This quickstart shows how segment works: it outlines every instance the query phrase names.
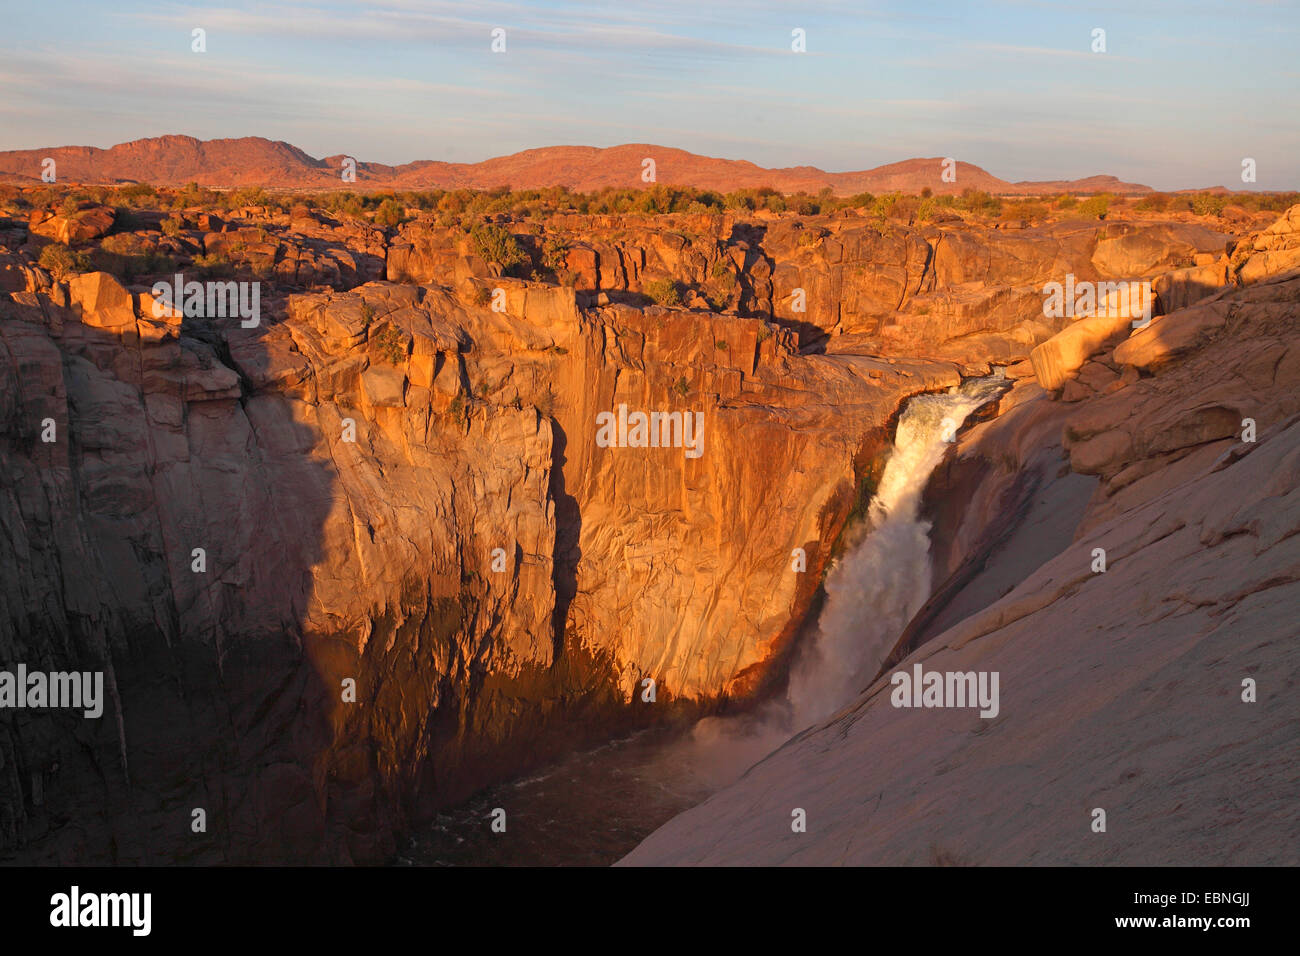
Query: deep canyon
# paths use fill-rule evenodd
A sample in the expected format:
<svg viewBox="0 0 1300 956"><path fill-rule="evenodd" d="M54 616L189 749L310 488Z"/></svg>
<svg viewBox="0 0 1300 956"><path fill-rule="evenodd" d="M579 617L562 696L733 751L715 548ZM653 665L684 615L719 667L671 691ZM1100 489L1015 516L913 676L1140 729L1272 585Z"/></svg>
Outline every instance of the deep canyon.
<svg viewBox="0 0 1300 956"><path fill-rule="evenodd" d="M549 255L566 281L506 276L459 230L419 217L390 228L312 210L135 211L129 219L90 201L0 217L0 663L104 672L109 698L102 720L53 710L0 712L0 860L42 863L386 863L402 853L402 840L490 785L634 732L685 733L699 720L752 720L791 691L836 595L836 573L888 519L874 508L909 401L1001 374L914 490L929 582L851 673L829 713L813 707L789 743L645 840L628 863L1297 862L1295 609L1300 603L1300 209L1227 218L1158 214L991 225L954 216L929 222L880 221L852 208L831 214L555 215L538 222L498 221L537 267ZM216 255L263 290L258 325L155 308L151 282L101 269L57 276L38 263L49 242L90 249L117 235L187 271ZM890 708L888 670L913 664L1002 673L999 717ZM1044 284L1078 281L1151 281L1157 299L1151 324L1134 330L1131 315L1047 317ZM600 447L596 420L617 407L701 415L702 455L674 447ZM1116 840L1089 840L1087 812L1109 806ZM677 304L652 304L645 291L670 283ZM1243 677L1258 681L1258 704L1239 703ZM790 831L791 808L808 810L808 833Z"/></svg>

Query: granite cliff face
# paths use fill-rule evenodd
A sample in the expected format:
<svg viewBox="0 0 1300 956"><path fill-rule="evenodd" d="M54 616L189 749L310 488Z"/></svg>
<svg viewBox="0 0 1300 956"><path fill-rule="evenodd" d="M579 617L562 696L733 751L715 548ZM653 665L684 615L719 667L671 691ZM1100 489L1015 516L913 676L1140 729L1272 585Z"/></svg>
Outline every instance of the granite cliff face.
<svg viewBox="0 0 1300 956"><path fill-rule="evenodd" d="M996 417L968 430L930 482L927 507L933 521L934 593L857 699L757 764L737 783L661 828L624 861L629 864L1297 864L1295 687L1299 668L1294 612L1300 595L1300 346L1300 206L1263 231L1233 244L1217 283L1198 282L1197 301L1107 338L1051 392L1026 375L1002 401ZM969 709L914 709L893 703L893 673L923 671L999 673L1000 713L988 720ZM795 808L806 813L806 833L790 827ZM1177 289L1186 271L1170 275L1157 288Z"/></svg>
<svg viewBox="0 0 1300 956"><path fill-rule="evenodd" d="M98 722L51 710L0 714L0 851L22 860L371 862L391 857L396 833L480 785L580 741L757 694L780 676L842 529L877 474L900 402L999 363L1032 375L1031 354L1071 324L1043 317L1041 283L1061 276L1150 278L1180 267L1161 298L1210 296L1152 325L1187 342L1257 325L1232 308L1287 315L1271 277L1293 252L1287 231L1224 251L1231 237L1188 223L1075 224L995 234L962 224L879 228L855 216L622 222L558 217L520 242L539 261L547 238L564 240L568 286L509 278L471 252L464 234L419 222L392 230L243 209L226 222L206 213L125 232L137 253L167 253L187 272L200 257L228 255L240 277L264 276L260 322L156 313L148 284L127 287L103 271L57 280L35 261L45 240L94 243L115 225L91 207L0 225L0 538L0 662L105 671L111 702ZM1068 453L1077 471L1116 485L1111 505L1090 504L1093 525L1132 508L1150 453L1175 459L1189 447L1228 440L1237 404L1177 427L1158 417L1128 426L1126 399L1173 380L1159 368L1187 363L1171 337L1134 338L1081 368L1056 403L1022 383L1008 400L1045 419L1069 407ZM620 409L700 415L701 447L602 447L596 417ZM988 529L959 515L940 522L945 562L959 568ZM994 522L1005 476L961 475ZM648 306L642 292L654 280L677 282L688 308ZM998 465L1025 474L1041 449L1017 430L1009 440L1026 458ZM1272 374L1263 344L1250 374ZM1283 412L1260 406L1262 434ZM193 809L206 810L207 832L192 831ZM656 683L654 705L641 698L647 677Z"/></svg>
<svg viewBox="0 0 1300 956"><path fill-rule="evenodd" d="M465 304L447 289L371 282L346 292L295 295L251 330L231 321L153 317L149 293L130 294L106 273L9 297L4 313L6 657L56 669L102 666L119 703L93 728L53 714L26 715L5 728L6 840L34 844L41 858L374 860L391 852L393 828L552 747L638 720L629 703L645 676L657 681L659 705L750 689L790 636L871 457L887 440L887 421L903 394L956 382L952 365L794 354L790 334L756 319L623 307L579 311L572 290L501 279L505 312ZM702 454L679 448L597 448L596 414L619 407L702 414ZM191 808L208 810L211 837L189 836ZM86 792L103 793L102 817L85 819ZM807 550L808 574L791 572L793 548ZM357 704L342 701L343 679L357 681ZM54 419L58 441L39 441L45 419ZM789 475L779 490L768 480L775 466Z"/></svg>

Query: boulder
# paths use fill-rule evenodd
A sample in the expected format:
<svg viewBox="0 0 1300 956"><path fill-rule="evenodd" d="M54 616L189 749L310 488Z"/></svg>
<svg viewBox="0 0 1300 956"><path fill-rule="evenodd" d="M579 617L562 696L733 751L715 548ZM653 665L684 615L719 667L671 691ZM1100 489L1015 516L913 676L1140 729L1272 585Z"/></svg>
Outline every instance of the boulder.
<svg viewBox="0 0 1300 956"><path fill-rule="evenodd" d="M1069 375L1079 369L1088 358L1099 351L1108 343L1127 335L1131 328L1132 320L1126 315L1113 316L1107 315L1082 319L1069 326L1032 350L1029 357L1038 383L1047 390L1053 390L1061 387Z"/></svg>
<svg viewBox="0 0 1300 956"><path fill-rule="evenodd" d="M1185 308L1167 315L1156 317L1147 327L1135 331L1131 337L1116 347L1114 357L1117 363L1141 369L1153 369L1177 356L1195 348L1225 324L1231 308L1231 304L1223 300Z"/></svg>
<svg viewBox="0 0 1300 956"><path fill-rule="evenodd" d="M103 272L91 272L72 277L67 283L70 305L87 326L120 332L125 329L134 327L136 317L133 297L113 275Z"/></svg>
<svg viewBox="0 0 1300 956"><path fill-rule="evenodd" d="M33 233L50 238L67 245L77 245L91 242L108 233L115 223L116 213L114 207L91 204L69 214L54 214L46 212L33 212L29 227Z"/></svg>

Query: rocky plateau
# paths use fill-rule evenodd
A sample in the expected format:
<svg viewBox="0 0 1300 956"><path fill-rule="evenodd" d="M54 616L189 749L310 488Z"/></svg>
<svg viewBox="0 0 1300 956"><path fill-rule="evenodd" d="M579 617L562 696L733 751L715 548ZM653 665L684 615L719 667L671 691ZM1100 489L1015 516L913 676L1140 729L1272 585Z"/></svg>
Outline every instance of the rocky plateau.
<svg viewBox="0 0 1300 956"><path fill-rule="evenodd" d="M1002 367L1015 384L955 445L929 486L936 592L883 663L1001 669L1006 696L1001 720L892 710L883 676L837 717L802 734L731 787L656 832L628 862L1191 862L1205 828L1224 827L1214 862L1296 859L1294 740L1300 453L1300 208L1223 219L1172 214L990 225L963 219L886 223L849 209L832 214L556 215L535 223L501 218L534 276L507 275L461 230L422 216L388 227L312 209L295 214L264 207L122 212L86 201L0 218L0 658L50 670L103 670L111 699L100 721L58 711L0 712L0 859L42 863L379 863L393 858L401 834L478 789L554 754L631 728L744 706L778 686L820 597L818 585L879 476L903 402ZM1150 281L1157 297L1152 323L1045 316L1043 286L1069 274L1081 281ZM174 273L261 284L258 324L157 308L153 283ZM702 415L703 454L672 447L600 447L596 416L620 407ZM1157 841L1088 840L1087 808L1128 801L1124 827L1159 829ZM51 243L91 252L90 264L62 272L41 265ZM1240 678L1258 676L1261 703L1243 717ZM828 825L789 833L791 806ZM1093 547L1110 554L1107 573L1089 572ZM174 264L174 269L123 270L126 261ZM677 304L654 304L648 291L668 287ZM206 810L207 832L191 831L192 809ZM980 806L958 807L976 779Z"/></svg>

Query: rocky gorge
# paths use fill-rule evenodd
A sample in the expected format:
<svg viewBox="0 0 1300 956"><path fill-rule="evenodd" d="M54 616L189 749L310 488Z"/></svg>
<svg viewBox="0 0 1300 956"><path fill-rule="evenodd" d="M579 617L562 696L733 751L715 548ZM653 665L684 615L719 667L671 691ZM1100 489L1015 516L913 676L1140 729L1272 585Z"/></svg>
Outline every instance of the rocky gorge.
<svg viewBox="0 0 1300 956"><path fill-rule="evenodd" d="M392 226L262 208L121 214L89 202L0 220L0 662L104 672L110 701L99 721L64 712L0 713L0 856L26 862L373 863L392 859L400 835L480 788L550 756L628 729L742 707L777 688L822 600L821 582L876 485L904 402L1002 366L1016 385L956 441L926 491L936 589L880 668L938 655L995 661L1012 687L993 732L950 732L948 762L1017 785L999 745L1053 747L1076 781L1114 751L1075 740L1089 708L1134 706L1133 721L1216 719L1197 697L1171 688L1148 705L1089 692L1093 669L1126 666L1131 681L1172 682L1227 651L1192 638L1228 624L1254 641L1239 675L1270 669L1269 702L1293 680L1294 512L1300 210L1228 220L1173 216L1021 223L996 229L958 217L925 223L883 222L852 210L830 215L553 216L541 223L502 220L534 274L508 276L463 232L420 217ZM882 699L879 679L856 705L807 731L741 780L650 838L631 862L916 861L916 800L933 801L920 818L944 817L935 855L1005 863L1018 852L1014 834L977 831L932 785L936 755ZM224 279L262 283L258 324L156 308L152 269L127 275L110 257L165 257L182 273L226 265ZM1152 282L1157 317L1135 332L1130 314L1079 320L1044 315L1043 285L1064 278ZM1274 706L1256 727L1196 738L1232 751L1262 785L1231 800L1262 834L1288 780L1269 756L1290 732ZM596 416L620 407L701 415L703 454L667 447L600 447ZM101 268L57 273L40 265L47 244L99 250ZM831 777L856 783L821 787L826 830L790 834L789 813ZM785 836L755 836L734 858L701 834L776 826ZM842 765L875 766L887 755L900 784L862 782ZM833 850L868 811L879 814L856 852ZM1061 798L1026 797L1052 833ZM1106 547L1112 571L1089 571L1091 547ZM1196 761L1223 755L1171 747L1167 760ZM1168 800L1149 798L1147 823L1169 813ZM771 798L762 815L750 812L754 786ZM1248 417L1258 440L1239 440Z"/></svg>

